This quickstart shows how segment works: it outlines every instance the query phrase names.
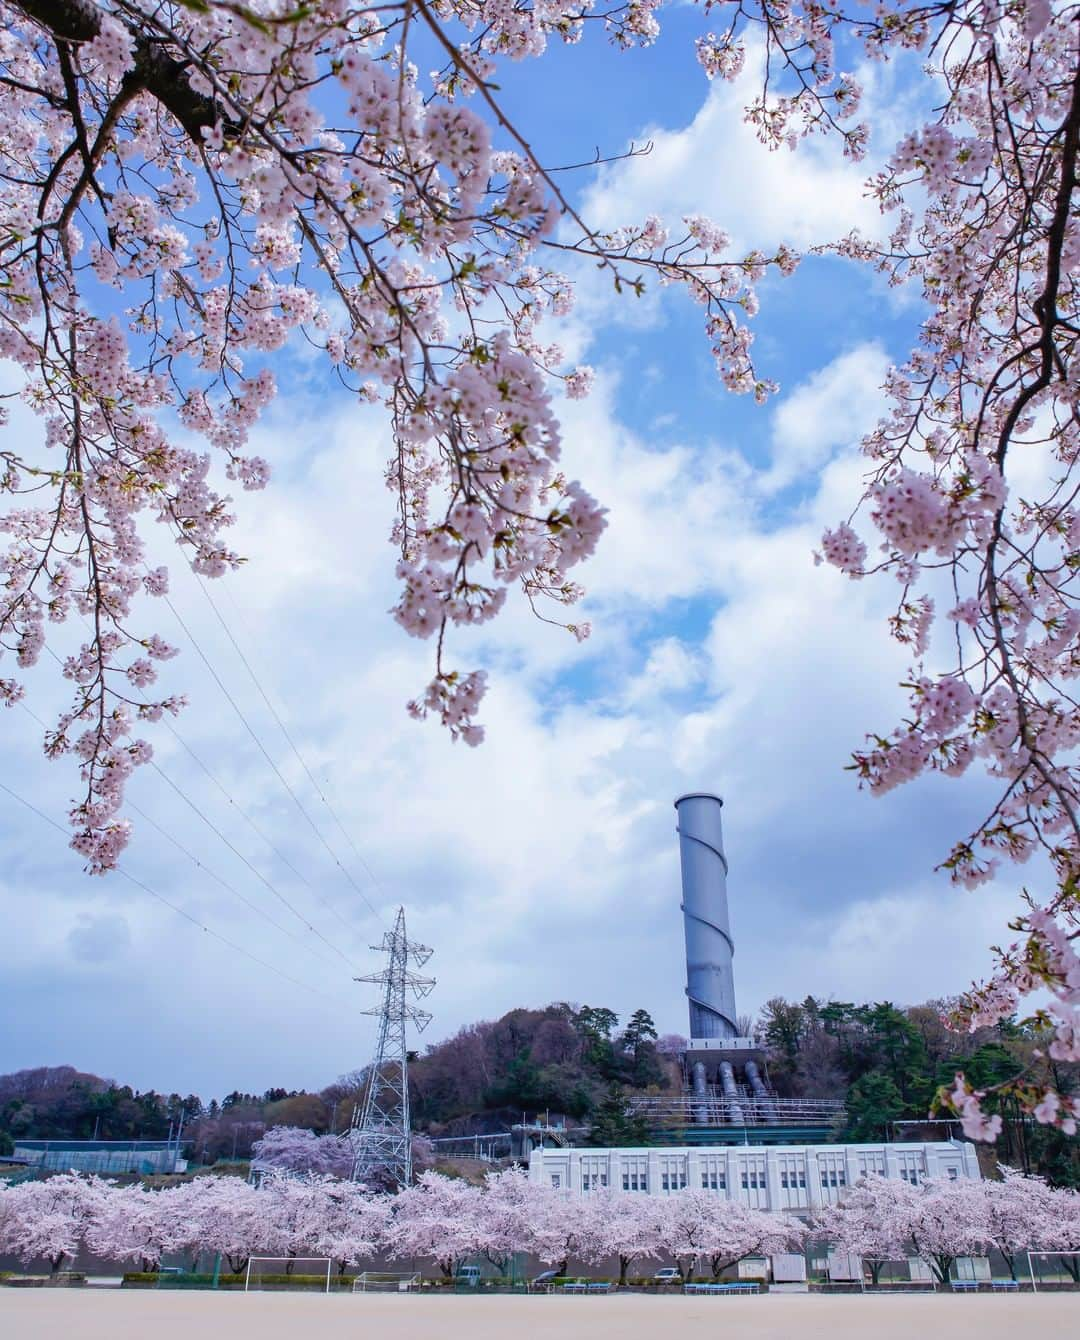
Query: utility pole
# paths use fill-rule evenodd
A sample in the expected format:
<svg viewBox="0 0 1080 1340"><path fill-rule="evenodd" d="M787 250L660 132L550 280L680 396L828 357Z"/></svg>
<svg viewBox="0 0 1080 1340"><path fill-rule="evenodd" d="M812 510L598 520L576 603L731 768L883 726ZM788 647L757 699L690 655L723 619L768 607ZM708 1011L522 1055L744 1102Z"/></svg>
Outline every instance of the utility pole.
<svg viewBox="0 0 1080 1340"><path fill-rule="evenodd" d="M350 1134L353 1151L352 1180L401 1188L412 1183L412 1159L406 1028L409 1022L421 1033L433 1016L413 1003L427 997L434 985L434 979L418 975L411 966L423 967L431 957L432 949L407 940L404 908L399 908L393 929L384 933L381 944L371 947L387 955L387 965L381 972L354 979L363 982L384 986L382 1005L362 1012L380 1018L376 1053L370 1068L363 1104L354 1114Z"/></svg>

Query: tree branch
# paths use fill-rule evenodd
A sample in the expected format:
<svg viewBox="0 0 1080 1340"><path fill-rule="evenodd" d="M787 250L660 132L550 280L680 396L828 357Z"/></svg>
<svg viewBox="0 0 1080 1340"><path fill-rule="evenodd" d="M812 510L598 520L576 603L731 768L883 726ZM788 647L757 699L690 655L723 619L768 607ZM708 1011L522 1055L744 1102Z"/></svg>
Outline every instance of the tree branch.
<svg viewBox="0 0 1080 1340"><path fill-rule="evenodd" d="M165 51L162 43L143 36L132 36L135 61L134 80L166 108L196 143L202 143L202 130L213 126L223 119L222 110L214 100L194 91L190 85L187 63L176 60ZM74 43L86 43L98 36L101 30L102 13L91 0L11 0L12 5L56 39Z"/></svg>

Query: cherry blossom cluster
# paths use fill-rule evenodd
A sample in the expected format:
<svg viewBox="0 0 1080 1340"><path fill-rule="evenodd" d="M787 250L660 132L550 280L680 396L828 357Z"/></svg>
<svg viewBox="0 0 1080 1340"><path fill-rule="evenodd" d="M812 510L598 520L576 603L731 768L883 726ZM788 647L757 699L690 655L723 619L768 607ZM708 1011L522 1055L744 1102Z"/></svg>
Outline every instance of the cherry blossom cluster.
<svg viewBox="0 0 1080 1340"><path fill-rule="evenodd" d="M901 16L882 5L876 19L867 20L862 6L823 5L802 0L698 0L705 11L727 19L727 26L695 39L697 59L709 79L735 80L743 71L750 40L763 50L767 74L761 93L746 109L746 117L766 146L794 148L805 136L828 131L841 135L846 155L857 160L865 155L870 128L865 123L848 124L857 113L862 99L862 87L852 74L836 69L836 40L843 30L854 30L867 44L877 44L884 29L892 45L902 40L897 21Z"/></svg>
<svg viewBox="0 0 1080 1340"><path fill-rule="evenodd" d="M744 1258L802 1250L809 1235L865 1260L874 1276L885 1260L920 1256L944 1282L957 1258L997 1249L1011 1266L1025 1250L1080 1252L1080 1194L1003 1167L1001 1180L930 1180L917 1185L872 1175L847 1190L839 1203L819 1209L810 1228L783 1214L758 1210L711 1191L688 1189L657 1197L599 1188L581 1193L534 1183L519 1169L489 1173L482 1186L428 1171L414 1185L395 1194L374 1194L358 1184L318 1172L265 1173L257 1185L232 1177L205 1176L161 1190L69 1174L0 1188L0 1251L28 1262L45 1259L55 1271L85 1250L100 1258L154 1271L166 1255L182 1255L195 1270L200 1259L220 1255L232 1272L242 1272L253 1255L287 1258L330 1257L340 1273L370 1264L373 1258L429 1261L449 1279L465 1260L486 1260L498 1274L507 1274L515 1253L527 1252L561 1272L618 1263L620 1284L647 1261L674 1260L684 1278L701 1271L718 1277ZM290 1130L274 1146L307 1162L318 1136Z"/></svg>
<svg viewBox="0 0 1080 1340"><path fill-rule="evenodd" d="M942 90L934 117L906 133L870 189L898 222L884 246L853 235L837 248L917 292L927 307L917 349L886 378L887 414L862 444L873 470L859 512L823 536L822 557L851 577L890 572L902 587L891 631L913 653L907 718L896 730L874 735L854 759L859 778L877 795L932 771L960 777L977 761L1000 783L1000 799L979 827L957 842L942 864L958 885L974 888L1041 851L1049 887L1014 924L1028 939L1003 952L995 979L973 992L958 1022L1001 1020L1031 991L1049 990L1053 1007L1035 1015L1053 1033L1053 1055L1073 1056L1080 985L1074 946L1080 931L1080 775L1075 762L1080 716L1074 685L1080 665L1080 539L1073 474L1080 450L1077 404L1080 241L1075 195L1080 134L1080 11L1075 4L1019 1L1009 4L963 3L943 9L886 3L871 17L844 14L840 7L804 16L784 43L819 48L806 23L834 32L845 19L875 60L917 48ZM1077 1116L1073 1099L1033 1089L1020 1074L1009 1088L1037 1118L1069 1129ZM952 1094L970 1135L985 1129L980 1096L962 1083ZM821 99L823 126L828 105L822 85L804 84ZM789 78L800 77L797 54L786 66Z"/></svg>
<svg viewBox="0 0 1080 1340"><path fill-rule="evenodd" d="M905 1180L870 1176L852 1186L838 1203L824 1208L815 1216L814 1229L840 1250L864 1259L876 1284L884 1263L912 1256L923 1259L939 1283L947 1283L957 1257L984 1255L992 1249L1001 1253L1014 1277L1026 1251L1073 1251L1080 1243L1080 1193L1070 1189L1051 1188L1043 1179L1002 1166L999 1179L927 1179L916 1186Z"/></svg>
<svg viewBox="0 0 1080 1340"><path fill-rule="evenodd" d="M398 515L392 529L402 593L393 614L409 633L435 643L435 677L408 707L417 717L431 713L468 744L483 738L476 716L486 676L447 664L447 633L494 619L516 585L531 604L573 605L583 592L571 572L595 550L605 513L584 486L560 473L556 395L587 395L592 369L572 366L543 332L573 307L573 285L551 257L587 259L620 291L639 292L648 284L683 286L701 307L723 381L762 399L773 387L752 364L747 320L756 310L755 286L771 264L790 274L797 258L788 250L736 259L716 225L694 218L685 237L672 241L657 220L605 236L593 231L502 109L493 75L512 77L513 62L542 55L551 39L575 43L591 23L622 48L655 40L657 0L603 7L560 0L412 0L364 9L339 0L139 4L139 0L5 0L0 6L0 82L7 102L0 137L0 356L16 367L19 399L41 420L42 447L19 443L0 450L0 489L12 503L0 523L10 543L0 562L0 650L28 670L49 647L76 688L70 707L46 736L48 754L75 756L86 788L72 808L73 844L94 873L114 866L131 834L121 809L125 781L151 752L128 728L181 708L181 694L154 694L159 651L141 597L165 594L165 577L146 578L145 524L164 524L197 574L220 577L242 561L225 539L234 517L230 486L256 491L268 483L271 464L248 451L249 436L277 392L277 377L301 342L324 353L324 368L362 401L385 405L395 438L386 478ZM440 68L423 77L410 53L439 51ZM0 698L15 702L21 681L5 676ZM566 624L580 639L588 623Z"/></svg>
<svg viewBox="0 0 1080 1340"><path fill-rule="evenodd" d="M106 1260L134 1262L142 1270L154 1270L166 1255L184 1254L196 1266L200 1256L221 1255L235 1273L243 1271L251 1255L332 1257L341 1273L377 1257L429 1260L449 1278L464 1260L482 1257L503 1274L516 1253L526 1252L565 1270L570 1259L588 1266L618 1258L621 1281L636 1263L670 1257L688 1274L700 1263L717 1275L747 1255L779 1253L800 1246L806 1230L787 1216L754 1209L712 1192L689 1190L666 1197L626 1195L602 1187L584 1194L535 1184L519 1169L488 1174L482 1186L428 1171L413 1186L393 1194L372 1193L358 1184L306 1168L270 1173L260 1157L258 1186L233 1177L205 1176L158 1191L69 1174L7 1188L0 1184L0 1251L27 1262L46 1258L55 1270L85 1250ZM307 1166L320 1137L291 1128L263 1145L265 1150Z"/></svg>

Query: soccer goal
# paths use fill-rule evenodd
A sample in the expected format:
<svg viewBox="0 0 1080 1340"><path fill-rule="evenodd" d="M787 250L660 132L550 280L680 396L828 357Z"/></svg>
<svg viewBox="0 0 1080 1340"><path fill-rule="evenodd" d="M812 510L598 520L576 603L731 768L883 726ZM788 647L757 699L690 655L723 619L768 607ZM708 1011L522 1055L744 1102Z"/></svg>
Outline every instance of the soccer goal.
<svg viewBox="0 0 1080 1340"><path fill-rule="evenodd" d="M372 1291L395 1292L408 1292L420 1289L421 1277L419 1273L363 1272L354 1279L352 1286L352 1293Z"/></svg>
<svg viewBox="0 0 1080 1340"><path fill-rule="evenodd" d="M1037 1290L1040 1285L1080 1285L1080 1251L1056 1251L1028 1252L1029 1273L1033 1290Z"/></svg>
<svg viewBox="0 0 1080 1340"><path fill-rule="evenodd" d="M331 1289L332 1259L322 1257L253 1257L249 1258L245 1274L244 1292L257 1291L264 1289L299 1289L314 1290L329 1293Z"/></svg>

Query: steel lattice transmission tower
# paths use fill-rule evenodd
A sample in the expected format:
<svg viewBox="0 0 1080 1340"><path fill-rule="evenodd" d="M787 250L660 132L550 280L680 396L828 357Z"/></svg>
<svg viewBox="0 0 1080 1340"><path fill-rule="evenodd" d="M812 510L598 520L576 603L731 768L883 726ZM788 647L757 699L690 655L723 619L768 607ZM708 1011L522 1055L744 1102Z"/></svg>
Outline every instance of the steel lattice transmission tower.
<svg viewBox="0 0 1080 1340"><path fill-rule="evenodd" d="M387 966L380 972L354 979L360 982L381 984L384 988L382 1005L362 1012L380 1018L378 1040L362 1107L354 1115L350 1136L353 1148L353 1180L404 1187L412 1183L412 1157L406 1031L409 1022L421 1033L433 1016L413 1003L426 997L434 987L434 979L417 974L412 967L423 967L431 957L432 949L407 939L403 906L398 911L393 929L384 933L381 944L370 947L387 955Z"/></svg>

